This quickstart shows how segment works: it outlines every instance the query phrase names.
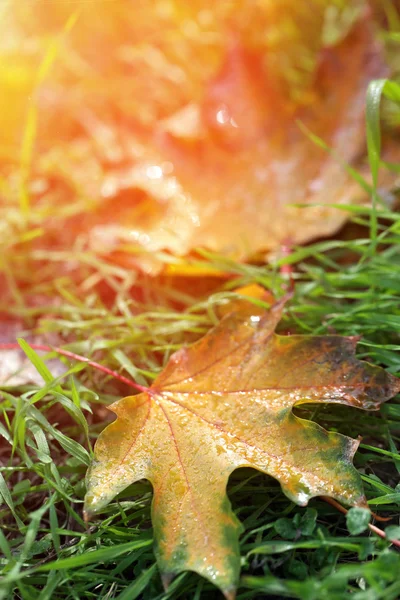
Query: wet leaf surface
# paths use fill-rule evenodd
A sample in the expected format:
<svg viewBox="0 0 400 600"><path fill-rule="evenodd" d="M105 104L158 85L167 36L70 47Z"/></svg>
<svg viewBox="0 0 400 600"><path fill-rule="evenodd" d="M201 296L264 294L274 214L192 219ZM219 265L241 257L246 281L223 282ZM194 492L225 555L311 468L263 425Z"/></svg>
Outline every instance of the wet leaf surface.
<svg viewBox="0 0 400 600"><path fill-rule="evenodd" d="M276 335L275 328L280 321L284 301L277 303L267 313L244 300L232 313L225 315L219 324L197 343L174 354L164 370L149 389L113 404L111 408L118 419L104 430L96 444L94 462L88 475L88 489L85 506L88 515L101 511L113 497L135 481L146 477L152 483L154 491L152 514L158 563L166 586L179 571L194 570L219 586L228 599L234 597L240 568L238 542L240 524L233 513L226 492L227 481L232 471L240 467L253 467L276 478L287 496L297 504L306 505L310 498L320 495L330 496L350 506L367 507L361 479L351 460L360 442L334 432L328 432L318 425L293 415L292 407L304 403L333 402L373 411L400 390L400 382L382 369L356 359L354 355L357 338L330 336Z"/></svg>

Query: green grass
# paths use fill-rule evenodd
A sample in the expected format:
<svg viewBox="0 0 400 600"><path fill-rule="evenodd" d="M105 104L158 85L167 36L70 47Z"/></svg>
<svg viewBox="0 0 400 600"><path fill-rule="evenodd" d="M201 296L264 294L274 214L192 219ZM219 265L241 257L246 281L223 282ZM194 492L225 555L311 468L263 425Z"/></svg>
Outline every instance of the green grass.
<svg viewBox="0 0 400 600"><path fill-rule="evenodd" d="M30 385L3 390L1 427L3 464L1 468L0 491L4 502L0 515L3 525L0 537L2 576L0 598L73 600L87 598L115 599L220 598L219 591L192 573L183 574L174 581L168 593L163 592L152 551L150 514L151 486L144 481L130 487L108 507L103 517L86 528L82 518L85 470L88 465L94 441L109 417L103 407L129 390L84 365L66 362L62 373L54 378L45 358L27 349L29 358L45 382L42 388ZM347 531L345 518L321 500L313 500L307 510L293 505L281 492L278 483L251 470L239 470L232 475L228 494L245 529L241 539L242 577L238 599L271 597L344 599L349 593L361 600L397 598L400 594L398 575L400 556L388 542L368 533L354 536ZM96 359L113 368L126 371L140 383L149 383L171 354L181 343L197 338L215 322L217 305L231 296L231 287L256 281L281 294L282 278L272 268L234 264L219 257L205 255L203 260L238 275L238 279L222 285L211 296L199 301L154 279L137 282L145 290L141 300L134 300L119 273L100 261L90 267L92 276L109 277L117 287L110 302L98 292L79 297L79 283L66 282L63 275L40 287L48 296L66 289L60 306L14 308L17 315L41 317L39 332L71 338L66 347ZM332 332L363 336L358 346L358 356L386 366L392 373L400 372L400 215L380 207L374 212L377 221L376 248L372 254L370 237L323 242L297 249L284 261L295 264L296 292L281 327L286 332L321 333ZM362 474L371 507L378 515L393 517L389 525L398 525L400 456L396 449L400 431L400 403L392 399L377 415L343 407L321 406L305 412L324 426L364 440L354 462ZM368 235L371 208L349 207L358 224L362 222ZM179 302L182 310L172 308Z"/></svg>
<svg viewBox="0 0 400 600"><path fill-rule="evenodd" d="M273 267L240 264L203 252L199 261L236 275L236 279L214 286L210 295L171 286L169 280L143 278L82 251L23 253L3 260L2 271L12 297L0 309L21 322L28 341L37 335L66 342L65 347L128 374L140 384L150 383L176 349L202 335L218 318L217 306L229 299L235 286L257 282L279 295L285 283L277 270L283 263L293 264L296 287L281 326L282 331L315 334L331 332L363 336L358 345L358 356L382 365L395 374L400 372L400 215L382 204L377 187L380 158L379 103L381 92L393 101L400 99L399 85L384 82L371 85L368 103L368 136L369 158L373 176L372 207L346 206L353 223L339 239L320 242L298 249ZM109 505L101 518L86 526L82 517L85 472L98 434L112 416L103 408L130 390L86 366L61 359L62 368L24 346L25 352L43 380L43 386L4 387L1 398L0 491L2 497L0 543L0 599L45 600L119 600L216 599L222 596L211 584L190 573L181 574L164 593L153 556L150 511L152 489L146 481L131 486ZM242 577L237 599L290 598L309 600L343 600L350 595L356 600L394 600L400 596L400 554L386 541L368 531L356 535L348 530L345 517L318 498L305 509L290 503L274 480L249 469L238 470L231 476L228 492L236 513L245 526L241 539ZM400 496L400 454L397 450L400 433L400 402L394 398L375 414L340 406L321 406L297 410L328 428L363 439L355 458L372 509L378 515L390 517L391 535L398 535ZM28 230L19 239L28 244L37 229Z"/></svg>

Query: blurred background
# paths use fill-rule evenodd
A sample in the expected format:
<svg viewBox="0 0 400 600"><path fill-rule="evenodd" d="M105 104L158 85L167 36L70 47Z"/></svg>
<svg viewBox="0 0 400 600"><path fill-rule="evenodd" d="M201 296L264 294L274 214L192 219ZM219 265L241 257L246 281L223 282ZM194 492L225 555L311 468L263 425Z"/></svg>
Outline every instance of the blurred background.
<svg viewBox="0 0 400 600"><path fill-rule="evenodd" d="M133 269L156 275L171 256L186 256L200 246L238 259L267 256L285 243L297 244L336 232L347 216L328 205L366 201L365 195L343 168L343 163L357 166L368 181L369 169L365 162L365 95L369 81L396 72L396 52L392 49L400 22L395 1L313 0L305 2L266 0L192 0L5 0L0 12L0 229L3 251L11 262L7 268L22 277L29 265L22 258L40 250L86 250ZM386 120L394 132L399 119L393 108ZM335 151L335 159L316 142L316 138ZM314 205L305 210L296 205ZM386 188L394 186L390 176Z"/></svg>

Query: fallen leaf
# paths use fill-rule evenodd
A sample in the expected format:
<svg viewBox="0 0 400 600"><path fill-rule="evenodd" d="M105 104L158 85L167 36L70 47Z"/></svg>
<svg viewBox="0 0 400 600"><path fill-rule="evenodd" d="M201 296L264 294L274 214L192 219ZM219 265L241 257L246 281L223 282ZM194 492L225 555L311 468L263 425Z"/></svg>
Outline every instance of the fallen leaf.
<svg viewBox="0 0 400 600"><path fill-rule="evenodd" d="M207 578L220 588L227 598L234 598L239 576L240 562L238 539L241 527L231 509L225 489L231 472L240 467L252 467L277 478L288 498L300 505L306 505L311 497L322 495L329 496L348 505L367 507L360 476L351 461L360 441L332 432L328 432L318 425L294 416L292 408L303 403L338 403L369 410L376 410L380 404L400 390L400 381L380 368L356 359L354 355L357 338L335 336L281 336L273 333L281 317L284 301L278 302L267 312L244 300L239 308L222 319L218 325L194 345L176 352L155 382L146 392L125 398L111 406L118 418L100 435L95 448L95 458L88 474L85 510L88 515L101 511L115 496L133 482L145 478L152 482L154 493L152 508L156 555L165 585L182 570L192 570Z"/></svg>
<svg viewBox="0 0 400 600"><path fill-rule="evenodd" d="M136 265L139 247L151 256L138 259L143 269L153 272L159 268L153 253L167 250L175 255L186 255L194 248L203 247L241 259L259 252L271 252L288 240L295 244L333 233L347 220L349 214L329 205L365 201L367 197L338 161L311 141L298 126L299 121L335 151L342 161L351 164L363 151L365 143L365 124L364 109L366 89L370 80L386 73L379 47L374 40L372 26L368 18L362 18L341 42L320 52L313 77L307 89L308 101L294 102L275 76L265 70L266 51L250 50L243 40L225 41L226 49L218 72L203 84L202 99L198 101L198 124L192 129L193 109L187 123L182 122L185 116L180 109L176 118L186 133L180 136L170 125L171 121L152 124L152 136L147 140L145 157L129 167L112 171L106 175L102 188L111 194L88 222L91 245L98 253L125 249ZM132 200L126 200L130 190Z"/></svg>
<svg viewBox="0 0 400 600"><path fill-rule="evenodd" d="M36 244L70 246L78 238L97 253L115 257L154 274L160 269L163 251L185 257L195 248L204 247L239 259L272 251L288 240L295 244L335 232L349 215L329 205L363 201L367 198L338 161L311 141L298 126L298 120L335 151L342 161L352 164L363 154L365 143L364 97L369 80L385 75L382 49L376 41L372 20L362 1L348 0L343 3L344 25L332 26L332 0L261 2L221 2L172 0L168 2L139 3L133 13L128 2L102 3L95 12L84 2L77 2L81 15L69 34L62 32L72 7L50 2L39 18L36 10L13 2L8 9L7 33L0 45L0 53L7 67L2 84L4 98L12 91L13 102L7 105L3 120L18 125L17 132L8 128L5 148L22 135L25 113L32 105L37 111L35 151L32 155L28 193L39 215L46 215L47 236ZM60 36L56 66L36 90L32 69L45 57L49 38ZM19 198L19 153L12 145L2 166L10 198Z"/></svg>

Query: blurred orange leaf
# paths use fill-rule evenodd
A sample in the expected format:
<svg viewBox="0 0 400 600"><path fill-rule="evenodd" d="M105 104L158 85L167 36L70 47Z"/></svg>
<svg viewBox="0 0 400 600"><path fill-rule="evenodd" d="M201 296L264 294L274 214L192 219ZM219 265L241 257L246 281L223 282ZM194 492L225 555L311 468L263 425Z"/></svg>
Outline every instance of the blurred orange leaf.
<svg viewBox="0 0 400 600"><path fill-rule="evenodd" d="M32 219L45 218L49 237L37 243L70 246L78 238L94 250L150 272L159 270L162 251L186 257L195 247L205 247L239 259L277 249L284 242L300 243L335 231L344 221L347 214L329 205L362 200L363 194L340 164L310 140L298 126L299 121L336 151L341 160L352 164L364 150L364 101L368 81L385 73L381 49L375 40L372 20L362 0L312 0L306 3L283 0L279 2L215 2L209 0L136 2L134 11L127 0L105 3L77 2L79 17L72 30L65 32L72 10L69 4L51 0L41 3L11 3L3 18L4 37L0 43L0 54L6 68L0 79L4 99L0 145L0 170L8 184L8 204L18 195L18 140L23 136L24 116L34 93L37 118L36 144L29 167L31 182L22 182L31 196ZM39 69L57 37L57 59L37 90L32 71Z"/></svg>

